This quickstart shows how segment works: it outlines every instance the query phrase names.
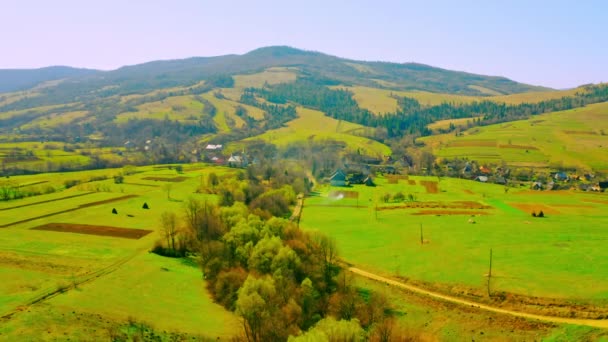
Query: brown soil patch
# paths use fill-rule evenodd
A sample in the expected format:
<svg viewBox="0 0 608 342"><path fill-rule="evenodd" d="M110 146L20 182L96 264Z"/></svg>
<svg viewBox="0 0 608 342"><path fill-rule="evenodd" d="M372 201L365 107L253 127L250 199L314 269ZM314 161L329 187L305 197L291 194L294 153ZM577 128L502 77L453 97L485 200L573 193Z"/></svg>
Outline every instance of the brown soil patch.
<svg viewBox="0 0 608 342"><path fill-rule="evenodd" d="M534 146L524 145L520 145L506 144L504 145L498 145L499 148L520 149L531 150L538 150L538 148Z"/></svg>
<svg viewBox="0 0 608 342"><path fill-rule="evenodd" d="M134 229L124 228L105 226L101 226L81 224L59 223L51 223L31 228L33 230L53 231L93 235L114 237L132 239L138 239L152 232L151 230Z"/></svg>
<svg viewBox="0 0 608 342"><path fill-rule="evenodd" d="M598 133L594 131L585 131L569 130L566 130L562 131L566 134L579 135L597 135Z"/></svg>
<svg viewBox="0 0 608 342"><path fill-rule="evenodd" d="M395 178L388 178L387 181L388 184L397 184L399 180Z"/></svg>
<svg viewBox="0 0 608 342"><path fill-rule="evenodd" d="M453 141L448 144L448 147L496 147L496 141L494 140L461 140L459 141Z"/></svg>
<svg viewBox="0 0 608 342"><path fill-rule="evenodd" d="M438 193L439 191L438 186L436 181L420 181L419 183L426 188L426 192L429 193Z"/></svg>
<svg viewBox="0 0 608 342"><path fill-rule="evenodd" d="M464 189L463 192L467 194L473 195L474 193L473 191L466 189Z"/></svg>
<svg viewBox="0 0 608 342"><path fill-rule="evenodd" d="M39 181L31 183L21 184L16 187L18 188L22 188L37 185L47 183L50 181L46 180L44 181Z"/></svg>
<svg viewBox="0 0 608 342"><path fill-rule="evenodd" d="M330 192L328 196L331 198L336 198L340 197L345 198L351 198L355 199L359 197L359 193L355 191L335 190L334 190Z"/></svg>
<svg viewBox="0 0 608 342"><path fill-rule="evenodd" d="M332 204L308 204L307 207L326 207L345 208L367 208L367 206L365 205L350 205Z"/></svg>
<svg viewBox="0 0 608 342"><path fill-rule="evenodd" d="M472 201L465 201L443 202L438 202L433 201L429 202L409 202L401 205L393 206L389 206L379 207L378 210L384 210L407 209L417 208L432 209L493 209L493 207L476 202Z"/></svg>
<svg viewBox="0 0 608 342"><path fill-rule="evenodd" d="M123 184L133 185L149 187L156 187L156 188L160 187L160 185L150 184L139 183L131 182L123 182Z"/></svg>
<svg viewBox="0 0 608 342"><path fill-rule="evenodd" d="M388 173L385 177L388 179L392 179L407 180L409 179L409 176L407 175L389 174Z"/></svg>
<svg viewBox="0 0 608 342"><path fill-rule="evenodd" d="M536 212L537 213L542 210L544 214L559 214L560 212L548 206L541 204L518 203L508 203L509 205L518 209L526 213L531 214L532 212Z"/></svg>
<svg viewBox="0 0 608 342"><path fill-rule="evenodd" d="M162 181L169 182L182 182L188 179L188 177L181 176L173 177L162 177L150 176L148 177L143 177L142 180Z"/></svg>
<svg viewBox="0 0 608 342"><path fill-rule="evenodd" d="M408 180L408 184L414 186L412 185L416 185L416 181L414 180Z"/></svg>
<svg viewBox="0 0 608 342"><path fill-rule="evenodd" d="M456 210L422 210L412 214L413 215L488 215L490 214L488 212L480 211L478 211Z"/></svg>

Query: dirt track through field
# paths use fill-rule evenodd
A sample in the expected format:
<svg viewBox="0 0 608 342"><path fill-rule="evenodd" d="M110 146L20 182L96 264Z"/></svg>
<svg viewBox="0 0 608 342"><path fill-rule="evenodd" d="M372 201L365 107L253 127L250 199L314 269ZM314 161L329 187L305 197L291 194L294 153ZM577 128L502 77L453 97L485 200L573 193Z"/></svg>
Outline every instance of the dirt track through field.
<svg viewBox="0 0 608 342"><path fill-rule="evenodd" d="M427 290L423 288L411 285L372 273L363 270L355 267L348 267L349 271L353 273L364 277L373 280L395 287L403 289L422 295L427 295L435 299L449 302L461 305L468 306L482 310L529 319L561 324L570 324L587 326L608 329L608 320L578 319L566 318L534 314L500 308L463 299Z"/></svg>
<svg viewBox="0 0 608 342"><path fill-rule="evenodd" d="M88 203L82 204L77 207L56 212L48 214L26 219L6 224L0 226L0 228L4 228L19 224L28 222L39 219L53 216L69 212L78 210L89 207L110 203L127 199L131 198L138 197L137 195L126 195L117 198L113 198L105 200Z"/></svg>
<svg viewBox="0 0 608 342"><path fill-rule="evenodd" d="M115 271L128 262L147 249L148 248L140 248L130 255L119 260L112 264L97 270L89 272L79 276L70 284L63 288L51 287L45 290L40 294L33 297L24 304L8 312L4 313L0 316L0 320L9 320L13 315L25 310L29 306L43 302L56 296L59 294L75 289L79 286L90 282Z"/></svg>

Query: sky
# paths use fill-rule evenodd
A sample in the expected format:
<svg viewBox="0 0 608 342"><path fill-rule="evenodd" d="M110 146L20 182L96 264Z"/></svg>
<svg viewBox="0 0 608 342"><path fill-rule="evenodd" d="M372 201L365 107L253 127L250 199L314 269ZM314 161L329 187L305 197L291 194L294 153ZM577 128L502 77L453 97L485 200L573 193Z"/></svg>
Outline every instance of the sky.
<svg viewBox="0 0 608 342"><path fill-rule="evenodd" d="M1 0L0 5L0 68L31 68L60 65L108 70L154 60L244 53L263 46L284 45L359 60L423 63L443 68L487 75L504 76L520 82L562 89L589 83L608 82L608 1L516 0L455 1L341 0L211 0Z"/></svg>

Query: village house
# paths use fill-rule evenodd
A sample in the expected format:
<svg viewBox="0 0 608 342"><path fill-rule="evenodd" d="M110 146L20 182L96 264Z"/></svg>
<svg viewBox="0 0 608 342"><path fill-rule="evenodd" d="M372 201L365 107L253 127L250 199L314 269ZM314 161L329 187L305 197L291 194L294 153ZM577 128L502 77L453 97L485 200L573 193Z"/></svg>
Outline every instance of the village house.
<svg viewBox="0 0 608 342"><path fill-rule="evenodd" d="M345 173L340 169L337 169L330 177L330 185L332 186L336 186L343 187L347 186L347 178Z"/></svg>

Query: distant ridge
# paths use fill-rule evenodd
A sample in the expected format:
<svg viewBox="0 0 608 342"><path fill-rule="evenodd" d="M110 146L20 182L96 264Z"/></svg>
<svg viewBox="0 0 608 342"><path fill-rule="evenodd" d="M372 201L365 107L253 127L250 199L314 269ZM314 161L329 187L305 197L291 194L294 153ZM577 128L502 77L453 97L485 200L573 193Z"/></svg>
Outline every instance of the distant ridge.
<svg viewBox="0 0 608 342"><path fill-rule="evenodd" d="M37 69L0 69L0 92L7 92L25 90L36 86L44 82L93 74L99 71L94 70L74 68L65 66L53 66Z"/></svg>
<svg viewBox="0 0 608 342"><path fill-rule="evenodd" d="M487 76L448 70L417 63L399 63L359 61L337 57L314 51L308 51L286 46L273 46L259 48L242 55L228 55L212 57L195 57L184 59L156 61L125 67L105 72L65 67L54 67L31 70L0 70L0 92L23 90L49 80L68 79L57 86L62 94L73 91L75 97L98 92L100 88L112 86L114 95L179 86L190 86L216 74L229 75L255 73L271 67L297 67L299 77L305 77L350 85L360 85L399 90L417 90L446 93L482 96L492 94L507 94L551 90L546 88L519 83L503 77Z"/></svg>

